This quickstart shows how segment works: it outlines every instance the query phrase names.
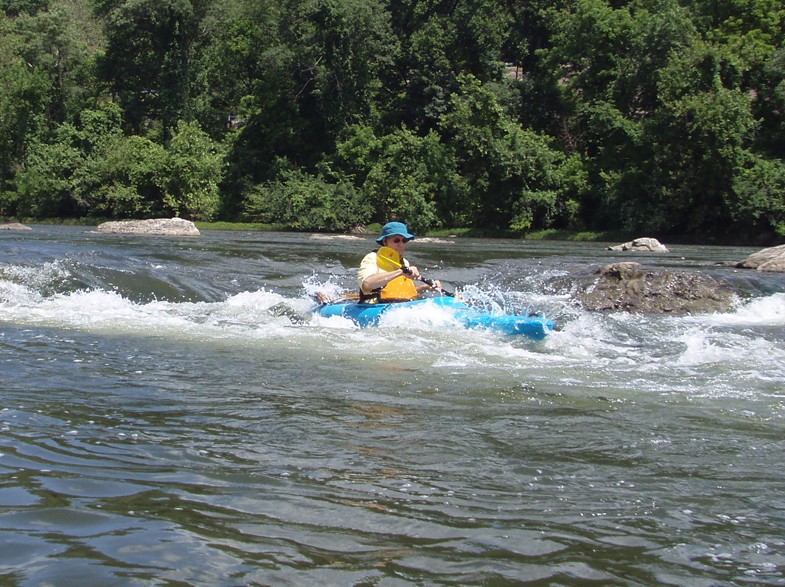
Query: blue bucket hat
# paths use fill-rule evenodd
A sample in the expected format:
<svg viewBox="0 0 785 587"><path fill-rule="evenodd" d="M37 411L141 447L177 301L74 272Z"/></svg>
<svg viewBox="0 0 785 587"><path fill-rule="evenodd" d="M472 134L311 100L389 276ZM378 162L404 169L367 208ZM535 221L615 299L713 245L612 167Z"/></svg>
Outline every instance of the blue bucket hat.
<svg viewBox="0 0 785 587"><path fill-rule="evenodd" d="M377 243L381 244L385 238L395 235L399 235L408 240L414 240L414 235L409 233L406 225L400 222L389 222L383 226L381 236L376 239Z"/></svg>

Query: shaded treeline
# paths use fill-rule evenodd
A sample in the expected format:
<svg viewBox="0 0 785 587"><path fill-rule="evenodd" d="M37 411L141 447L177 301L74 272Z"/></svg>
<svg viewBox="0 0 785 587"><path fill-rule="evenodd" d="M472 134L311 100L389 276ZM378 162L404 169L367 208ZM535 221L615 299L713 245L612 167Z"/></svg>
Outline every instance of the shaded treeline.
<svg viewBox="0 0 785 587"><path fill-rule="evenodd" d="M469 227L523 234L538 229L613 230L737 242L782 240L785 230L785 12L777 0L0 0L0 215L31 218L87 216L121 218L162 215L275 223L296 229L337 231L398 217L419 232L440 227Z"/></svg>

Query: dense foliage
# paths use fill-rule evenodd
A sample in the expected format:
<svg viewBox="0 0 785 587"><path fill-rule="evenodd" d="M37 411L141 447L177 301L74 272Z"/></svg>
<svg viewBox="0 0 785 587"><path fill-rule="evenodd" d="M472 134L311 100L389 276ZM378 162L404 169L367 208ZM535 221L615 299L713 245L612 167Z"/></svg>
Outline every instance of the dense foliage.
<svg viewBox="0 0 785 587"><path fill-rule="evenodd" d="M372 222L402 219L418 232L441 227L469 227L523 234L539 229L606 230L742 242L783 240L785 232L785 9L778 0L189 0L0 0L0 216L129 218L157 215L276 223L297 229L340 231Z"/></svg>

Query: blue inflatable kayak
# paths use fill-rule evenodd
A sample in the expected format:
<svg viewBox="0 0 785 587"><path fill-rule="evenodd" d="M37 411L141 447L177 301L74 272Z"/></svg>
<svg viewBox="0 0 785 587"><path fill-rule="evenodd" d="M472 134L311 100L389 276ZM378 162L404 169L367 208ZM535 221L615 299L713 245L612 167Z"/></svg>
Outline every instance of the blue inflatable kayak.
<svg viewBox="0 0 785 587"><path fill-rule="evenodd" d="M316 308L316 312L323 317L339 316L349 319L361 327L376 326L384 313L392 309L401 309L427 305L447 309L453 317L467 328L486 328L512 335L522 335L535 339L543 339L553 328L553 323L549 320L539 316L496 315L473 309L461 301L454 298L445 296L404 302L367 304L351 301L342 301L320 305Z"/></svg>

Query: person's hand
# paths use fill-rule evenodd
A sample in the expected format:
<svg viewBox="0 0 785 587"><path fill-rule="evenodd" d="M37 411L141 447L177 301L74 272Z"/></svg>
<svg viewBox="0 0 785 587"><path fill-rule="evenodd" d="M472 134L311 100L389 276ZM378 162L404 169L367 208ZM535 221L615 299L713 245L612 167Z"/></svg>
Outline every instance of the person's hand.
<svg viewBox="0 0 785 587"><path fill-rule="evenodd" d="M403 274L412 279L419 279L421 276L419 271L416 266L410 266L407 268L402 268Z"/></svg>

